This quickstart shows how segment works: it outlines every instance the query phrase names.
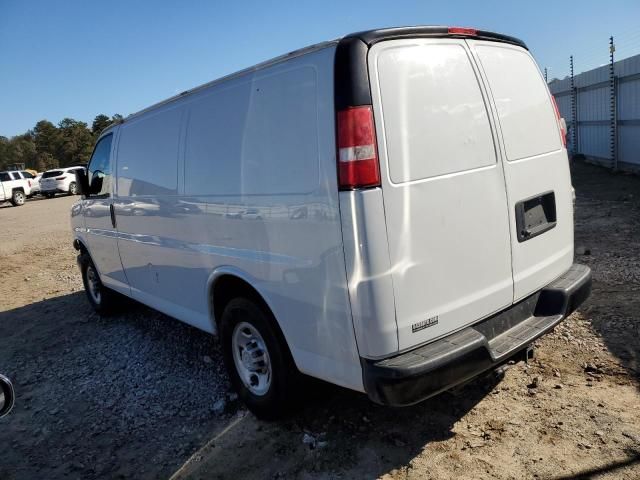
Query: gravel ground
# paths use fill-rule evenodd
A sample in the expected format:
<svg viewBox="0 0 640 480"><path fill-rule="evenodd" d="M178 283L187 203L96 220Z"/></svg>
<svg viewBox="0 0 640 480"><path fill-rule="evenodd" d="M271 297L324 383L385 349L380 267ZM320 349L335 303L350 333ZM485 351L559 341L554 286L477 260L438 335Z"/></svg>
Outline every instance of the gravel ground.
<svg viewBox="0 0 640 480"><path fill-rule="evenodd" d="M0 479L60 478L167 477L224 422L226 409L236 409L220 359L216 342L212 337L134 302L124 302L121 315L104 319L95 314L86 300L70 242L68 214L73 198L62 197L51 200L34 200L19 208L1 207L0 258L0 370L12 378L17 391L16 407L11 415L0 421Z"/></svg>
<svg viewBox="0 0 640 480"><path fill-rule="evenodd" d="M259 422L239 405L229 390L215 341L209 336L140 305L127 303L122 314L108 319L95 316L84 299L68 230L68 212L73 198L29 202L22 208L0 208L0 370L13 378L18 394L15 411L0 421L0 478L355 478L623 478L640 478L640 185L640 177L613 174L588 164L573 165L573 180L577 193L576 230L577 261L590 265L594 273L594 292L586 304L553 332L538 342L535 361L513 365L502 380L488 376L410 408L394 409L375 406L362 395L320 383L311 386L305 406L286 420L273 423Z"/></svg>

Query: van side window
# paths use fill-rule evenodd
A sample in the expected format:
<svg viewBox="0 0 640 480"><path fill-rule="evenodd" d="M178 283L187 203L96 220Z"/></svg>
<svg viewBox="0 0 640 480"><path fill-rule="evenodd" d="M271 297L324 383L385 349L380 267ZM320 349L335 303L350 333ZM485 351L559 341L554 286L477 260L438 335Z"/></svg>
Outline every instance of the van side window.
<svg viewBox="0 0 640 480"><path fill-rule="evenodd" d="M118 196L123 197L158 195L177 195L177 176L182 108L171 108L167 107L158 112L128 121L122 125L118 145Z"/></svg>
<svg viewBox="0 0 640 480"><path fill-rule="evenodd" d="M96 146L88 166L88 182L90 186L97 185L100 187L98 191L91 196L107 197L111 194L112 171L111 153L112 133L100 139Z"/></svg>
<svg viewBox="0 0 640 480"><path fill-rule="evenodd" d="M185 190L188 195L248 195L305 193L315 190L319 181L318 154L318 134L317 73L311 66L301 66L282 72L265 71L255 75L250 82L244 80L230 87L219 87L190 105L190 116L186 138L185 167Z"/></svg>

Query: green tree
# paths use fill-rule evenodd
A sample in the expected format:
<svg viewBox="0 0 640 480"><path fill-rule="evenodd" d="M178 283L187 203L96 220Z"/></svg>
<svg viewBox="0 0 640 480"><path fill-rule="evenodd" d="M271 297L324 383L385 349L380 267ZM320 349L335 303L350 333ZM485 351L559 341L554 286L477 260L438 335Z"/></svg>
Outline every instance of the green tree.
<svg viewBox="0 0 640 480"><path fill-rule="evenodd" d="M3 136L0 142L0 167L4 169L13 164L18 163L24 163L27 168L33 167L35 163L36 150L33 141L33 135L28 131L27 133L13 137L10 140Z"/></svg>
<svg viewBox="0 0 640 480"><path fill-rule="evenodd" d="M94 119L92 125L92 134L96 137L100 135L100 133L112 123L112 120L108 116L103 114L98 114Z"/></svg>
<svg viewBox="0 0 640 480"><path fill-rule="evenodd" d="M0 136L0 170L4 170L8 162L8 157L9 139L4 136Z"/></svg>
<svg viewBox="0 0 640 480"><path fill-rule="evenodd" d="M59 162L54 156L47 152L42 152L37 154L35 169L40 172L60 167L59 166Z"/></svg>
<svg viewBox="0 0 640 480"><path fill-rule="evenodd" d="M53 156L58 152L61 139L59 130L54 124L46 120L42 120L37 122L33 130L34 140L38 154L47 153Z"/></svg>
<svg viewBox="0 0 640 480"><path fill-rule="evenodd" d="M61 140L59 146L57 158L60 160L60 166L66 166L88 162L94 143L94 138L86 123L69 118L65 118L58 124Z"/></svg>

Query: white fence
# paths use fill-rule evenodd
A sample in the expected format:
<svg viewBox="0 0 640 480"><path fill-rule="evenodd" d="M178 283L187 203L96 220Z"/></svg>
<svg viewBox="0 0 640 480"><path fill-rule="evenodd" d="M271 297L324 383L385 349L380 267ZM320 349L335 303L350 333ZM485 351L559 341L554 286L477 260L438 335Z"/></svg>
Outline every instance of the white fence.
<svg viewBox="0 0 640 480"><path fill-rule="evenodd" d="M640 54L614 63L613 78L609 64L574 76L572 90L570 77L549 83L549 87L557 102L561 114L566 120L569 130L568 147L572 154L582 154L589 160L616 169L640 172Z"/></svg>

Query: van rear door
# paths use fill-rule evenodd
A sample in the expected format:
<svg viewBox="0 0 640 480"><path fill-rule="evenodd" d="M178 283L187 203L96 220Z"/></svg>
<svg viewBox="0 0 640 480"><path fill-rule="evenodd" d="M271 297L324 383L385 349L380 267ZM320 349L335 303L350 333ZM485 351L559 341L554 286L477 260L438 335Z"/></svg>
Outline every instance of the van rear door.
<svg viewBox="0 0 640 480"><path fill-rule="evenodd" d="M382 41L371 46L368 57L369 70L379 152L385 215L395 299L399 350L448 334L512 304L513 298L509 220L503 168L497 149L498 139L492 123L487 97L467 44L463 39L431 38L410 38Z"/></svg>
<svg viewBox="0 0 640 480"><path fill-rule="evenodd" d="M502 151L509 205L514 286L514 301L518 301L541 288L569 269L573 261L573 212L571 183L567 155L564 147L553 101L542 75L529 52L519 46L489 41L467 40L491 92L493 110L497 118L502 140Z"/></svg>

